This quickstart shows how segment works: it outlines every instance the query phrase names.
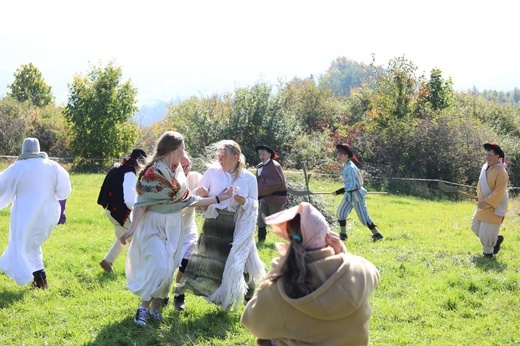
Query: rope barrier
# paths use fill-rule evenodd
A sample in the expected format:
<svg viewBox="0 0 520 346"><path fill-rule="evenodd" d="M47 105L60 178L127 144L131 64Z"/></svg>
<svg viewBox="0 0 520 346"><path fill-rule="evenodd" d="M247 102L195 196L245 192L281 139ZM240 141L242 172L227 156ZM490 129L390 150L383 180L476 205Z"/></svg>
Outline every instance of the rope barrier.
<svg viewBox="0 0 520 346"><path fill-rule="evenodd" d="M450 185L467 188L476 188L476 186L466 185L439 179L408 178L392 177L370 177L370 179L383 180L396 180L407 181L430 182L435 182L437 183L442 182ZM325 173L315 172L311 172L310 175L317 176L315 175L324 176L340 179L342 175L336 174ZM304 173L302 171L284 170L284 175L301 175ZM75 158L64 158L50 157L54 160L73 161ZM10 156L0 155L0 158L16 159L19 156ZM509 187L508 190L520 190L520 187ZM94 161L105 161L105 159L88 159ZM247 169L254 173L255 169L254 167Z"/></svg>

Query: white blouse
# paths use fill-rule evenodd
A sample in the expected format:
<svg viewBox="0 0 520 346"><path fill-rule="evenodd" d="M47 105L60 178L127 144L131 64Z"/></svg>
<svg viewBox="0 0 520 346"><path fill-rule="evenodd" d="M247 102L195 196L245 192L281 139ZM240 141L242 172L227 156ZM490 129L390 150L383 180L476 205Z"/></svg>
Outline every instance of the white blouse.
<svg viewBox="0 0 520 346"><path fill-rule="evenodd" d="M233 181L234 175L224 171L220 167L210 167L204 174L200 181L198 186L204 186L209 192L209 196L216 196L223 190L231 185L234 187L233 195L238 194L245 197L249 200L258 200L258 194L257 181L255 176L247 170L243 169L239 176ZM216 209L225 209L231 212L237 212L241 206L232 198L222 201L218 204L216 203L209 206L205 212L205 218L215 218L219 215Z"/></svg>

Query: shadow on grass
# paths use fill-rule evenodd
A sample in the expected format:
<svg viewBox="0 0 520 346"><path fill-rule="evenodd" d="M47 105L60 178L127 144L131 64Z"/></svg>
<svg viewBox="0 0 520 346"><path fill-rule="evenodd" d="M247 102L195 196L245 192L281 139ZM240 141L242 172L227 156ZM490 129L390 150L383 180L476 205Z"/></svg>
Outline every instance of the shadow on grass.
<svg viewBox="0 0 520 346"><path fill-rule="evenodd" d="M4 308L8 307L14 303L18 301L21 301L26 293L26 291L24 290L16 290L12 291L3 289L0 293L0 308Z"/></svg>
<svg viewBox="0 0 520 346"><path fill-rule="evenodd" d="M491 258L487 258L482 256L476 256L476 255L471 258L471 262L478 268L486 272L490 271L499 272L503 272L507 267L507 265L502 263L498 261L496 257Z"/></svg>
<svg viewBox="0 0 520 346"><path fill-rule="evenodd" d="M147 326L139 326L134 323L133 316L126 318L120 322L109 325L101 329L97 335L95 340L89 343L85 343L86 346L125 345L171 345L175 346L190 345L217 339L224 340L229 337L228 330L240 322L240 314L228 313L219 310L208 312L200 316L197 314L188 314L187 318L180 318L179 313L174 312L170 315L166 310L163 315L164 322L160 323L148 319Z"/></svg>
<svg viewBox="0 0 520 346"><path fill-rule="evenodd" d="M133 316L113 324L108 325L101 329L97 335L95 340L83 345L92 346L119 345L119 346L144 345L169 345L165 341L162 335L164 333L159 322L148 321L147 326L139 326L134 323Z"/></svg>
<svg viewBox="0 0 520 346"><path fill-rule="evenodd" d="M176 314L172 315L173 321L168 335L163 335L165 342L169 345L185 345L200 344L200 342L211 340L220 340L225 341L229 336L229 331L240 324L240 314L233 312L225 312L217 308L216 310L208 311L202 314L192 314L184 312L185 316L178 319L174 318Z"/></svg>

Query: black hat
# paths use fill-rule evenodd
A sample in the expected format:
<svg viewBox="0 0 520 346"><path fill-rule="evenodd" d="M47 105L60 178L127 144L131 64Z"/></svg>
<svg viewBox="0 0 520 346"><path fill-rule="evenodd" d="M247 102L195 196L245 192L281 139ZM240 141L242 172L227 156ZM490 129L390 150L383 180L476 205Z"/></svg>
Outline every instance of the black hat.
<svg viewBox="0 0 520 346"><path fill-rule="evenodd" d="M137 160L139 159L146 158L147 156L146 152L142 149L138 148L133 150L130 156L130 158Z"/></svg>
<svg viewBox="0 0 520 346"><path fill-rule="evenodd" d="M279 157L273 149L268 146L264 145L260 145L254 148L257 153L260 150L264 150L268 151L271 155L272 160L273 159L277 159Z"/></svg>
<svg viewBox="0 0 520 346"><path fill-rule="evenodd" d="M485 143L483 146L486 151L494 150L499 156L501 158L505 158L505 155L503 151L499 146L497 142L494 142L490 143Z"/></svg>
<svg viewBox="0 0 520 346"><path fill-rule="evenodd" d="M146 158L147 156L146 152L142 149L137 148L133 150L129 157L127 157L124 161L123 159L123 164L125 165L134 167L138 165L137 161Z"/></svg>
<svg viewBox="0 0 520 346"><path fill-rule="evenodd" d="M351 158L358 163L359 163L359 159L355 156L350 148L347 143L341 143L343 144L338 144L336 145L336 149L341 150L347 153L348 157Z"/></svg>

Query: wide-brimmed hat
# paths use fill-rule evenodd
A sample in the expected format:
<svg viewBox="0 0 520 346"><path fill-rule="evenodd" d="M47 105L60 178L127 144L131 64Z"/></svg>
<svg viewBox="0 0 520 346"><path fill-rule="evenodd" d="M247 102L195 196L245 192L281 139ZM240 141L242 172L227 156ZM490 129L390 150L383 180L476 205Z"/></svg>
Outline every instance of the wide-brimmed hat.
<svg viewBox="0 0 520 346"><path fill-rule="evenodd" d="M143 149L137 148L138 149L134 149L131 154L130 157L131 158L138 160L138 159L147 158L147 154L146 153Z"/></svg>
<svg viewBox="0 0 520 346"><path fill-rule="evenodd" d="M37 138L36 138L29 137L24 140L22 148L22 154L39 154L40 152L40 146L39 142Z"/></svg>
<svg viewBox="0 0 520 346"><path fill-rule="evenodd" d="M313 206L309 203L303 202L298 205L266 217L266 224L271 225L274 233L287 240L291 241L287 232L287 222L295 218L298 213L300 216L300 226L302 237L301 243L304 248L309 249L319 249L327 246L325 238L330 229L325 217Z"/></svg>
<svg viewBox="0 0 520 346"><path fill-rule="evenodd" d="M499 146L497 142L494 142L490 143L485 143L483 146L486 151L493 150L498 154L500 158L505 158L505 156L504 152Z"/></svg>
<svg viewBox="0 0 520 346"><path fill-rule="evenodd" d="M351 158L358 163L359 163L359 160L350 148L348 144L344 143L340 144L337 144L335 148L346 152L348 157Z"/></svg>
<svg viewBox="0 0 520 346"><path fill-rule="evenodd" d="M268 151L271 155L272 160L273 159L275 159L279 158L279 157L273 149L266 145L260 145L254 148L257 153L260 150L264 150Z"/></svg>
<svg viewBox="0 0 520 346"><path fill-rule="evenodd" d="M143 149L137 148L135 150L134 148L129 157L129 158L123 161L123 164L130 166L138 166L138 161L148 157L146 153Z"/></svg>

